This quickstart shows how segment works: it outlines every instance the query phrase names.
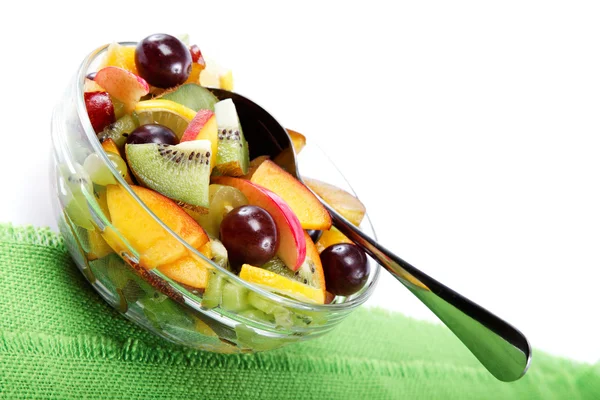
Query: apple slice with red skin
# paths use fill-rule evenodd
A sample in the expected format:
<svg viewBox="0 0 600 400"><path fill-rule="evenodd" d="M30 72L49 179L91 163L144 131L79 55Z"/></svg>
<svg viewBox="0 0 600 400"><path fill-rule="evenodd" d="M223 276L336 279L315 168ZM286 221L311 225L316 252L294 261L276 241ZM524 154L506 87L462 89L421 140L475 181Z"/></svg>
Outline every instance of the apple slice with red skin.
<svg viewBox="0 0 600 400"><path fill-rule="evenodd" d="M212 156L211 157L211 169L215 167L218 149L218 132L215 114L210 110L201 109L196 114L196 115L188 125L180 141L181 142L196 140L209 140L211 143Z"/></svg>
<svg viewBox="0 0 600 400"><path fill-rule="evenodd" d="M125 104L126 113L133 111L136 103L140 100L141 97L149 93L149 85L144 79L122 68L112 66L108 66L101 69L97 72L94 81L112 96Z"/></svg>
<svg viewBox="0 0 600 400"><path fill-rule="evenodd" d="M280 244L277 254L291 271L295 271L299 269L303 263L306 257L306 241L304 232L298 219L291 209L283 199L271 191L244 179L222 176L212 177L212 183L235 187L245 195L249 204L261 207L267 211L273 218L277 227L280 237Z"/></svg>
<svg viewBox="0 0 600 400"><path fill-rule="evenodd" d="M114 107L109 95L107 92L95 91L97 92L88 92L84 93L84 97L87 113L93 128L96 133L100 132L107 126L115 121Z"/></svg>

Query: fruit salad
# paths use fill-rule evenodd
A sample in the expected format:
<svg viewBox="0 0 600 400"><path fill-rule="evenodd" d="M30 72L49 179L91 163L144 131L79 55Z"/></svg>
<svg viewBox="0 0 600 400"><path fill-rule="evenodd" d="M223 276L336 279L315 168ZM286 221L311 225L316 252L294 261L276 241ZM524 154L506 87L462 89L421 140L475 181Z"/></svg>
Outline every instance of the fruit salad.
<svg viewBox="0 0 600 400"><path fill-rule="evenodd" d="M95 153L87 155L78 175L69 174L68 182L87 186L110 223L100 229L75 198L66 201L65 214L84 236L85 253L96 278L105 276L114 291L127 301L136 300L148 285L158 288L162 296L172 296L168 285L177 285L201 297L204 309L221 308L255 320L267 320L282 326L298 323L319 323L308 316L291 316L281 307L230 281L221 271L228 270L247 283L272 293L308 304L321 305L339 301L360 291L370 275L366 254L333 226L329 213L314 193L326 201L357 227L365 215L364 205L348 192L316 179L305 179L306 186L265 155L250 159L252 132L245 132L233 100L216 98L210 88L233 90L232 72L204 59L199 47L167 34L153 34L133 46L111 44L96 70L86 76L83 95L90 123L110 163L124 180L117 179L102 157ZM296 154L305 146L306 138L297 132L288 129ZM159 297L142 306L156 321L161 311L152 311L161 302ZM159 220L160 224L131 196L129 188ZM125 244L137 250L135 258L125 250ZM166 231L164 225L180 237L187 246ZM156 276L164 277L166 284L158 282Z"/></svg>

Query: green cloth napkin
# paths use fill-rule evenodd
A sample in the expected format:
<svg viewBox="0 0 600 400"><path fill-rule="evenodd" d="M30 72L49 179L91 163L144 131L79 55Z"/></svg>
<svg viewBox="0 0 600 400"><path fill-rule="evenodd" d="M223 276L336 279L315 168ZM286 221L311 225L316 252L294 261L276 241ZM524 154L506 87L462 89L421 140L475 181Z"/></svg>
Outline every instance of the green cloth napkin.
<svg viewBox="0 0 600 400"><path fill-rule="evenodd" d="M168 343L137 327L108 306L90 287L71 261L60 237L47 229L0 225L0 398L84 399L89 398L114 399L124 398L275 399L600 399L600 367L570 361L535 352L530 370L519 382L506 384L495 380L445 327L415 320L382 310L360 308L329 335L315 340L256 355L224 355L192 350Z"/></svg>

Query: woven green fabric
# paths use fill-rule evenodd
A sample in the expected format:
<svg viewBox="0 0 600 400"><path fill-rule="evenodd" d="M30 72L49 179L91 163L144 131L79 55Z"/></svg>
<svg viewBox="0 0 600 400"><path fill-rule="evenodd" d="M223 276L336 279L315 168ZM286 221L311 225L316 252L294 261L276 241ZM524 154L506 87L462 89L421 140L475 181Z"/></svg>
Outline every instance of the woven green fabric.
<svg viewBox="0 0 600 400"><path fill-rule="evenodd" d="M210 399L401 399L600 399L600 367L577 363L536 352L529 373L518 382L507 384L495 380L445 327L415 320L381 310L359 309L333 332L319 339L256 355L223 355L191 350L167 343L135 326L105 304L86 282L71 261L59 237L47 229L21 228L5 225L0 227L0 398L84 399L89 398L115 399L126 398L153 399L187 398Z"/></svg>

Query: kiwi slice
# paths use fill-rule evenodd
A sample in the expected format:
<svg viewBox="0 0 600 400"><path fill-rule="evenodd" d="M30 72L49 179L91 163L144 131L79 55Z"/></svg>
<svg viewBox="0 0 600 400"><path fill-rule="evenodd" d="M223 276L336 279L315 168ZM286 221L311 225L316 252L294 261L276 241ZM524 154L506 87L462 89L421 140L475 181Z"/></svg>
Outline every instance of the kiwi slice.
<svg viewBox="0 0 600 400"><path fill-rule="evenodd" d="M231 99L226 99L215 104L215 113L217 122L218 138L218 147L216 167L223 175L240 176L247 174L249 166L249 157L248 144L244 137L235 106Z"/></svg>
<svg viewBox="0 0 600 400"><path fill-rule="evenodd" d="M214 262L223 268L229 269L228 260L228 254L226 249L220 240L211 237L210 244L212 255L212 261Z"/></svg>
<svg viewBox="0 0 600 400"><path fill-rule="evenodd" d="M162 94L159 98L173 101L193 110L197 112L202 109L214 111L214 107L218 100L212 92L205 88L197 84L189 83L180 86L173 90Z"/></svg>
<svg viewBox="0 0 600 400"><path fill-rule="evenodd" d="M124 115L116 121L108 126L102 131L97 135L101 143L102 142L109 138L113 140L119 149L123 148L127 139L127 135L136 129L140 125L135 117L131 115Z"/></svg>
<svg viewBox="0 0 600 400"><path fill-rule="evenodd" d="M222 289L222 294L221 307L229 311L238 312L243 310L249 308L248 300L247 299L248 293L247 289L239 285L230 282L226 282Z"/></svg>
<svg viewBox="0 0 600 400"><path fill-rule="evenodd" d="M275 257L263 265L261 268L265 269L283 276L318 289L320 289L320 285L314 275L315 267L313 261L307 257L299 269L295 272L289 269L279 257Z"/></svg>
<svg viewBox="0 0 600 400"><path fill-rule="evenodd" d="M148 187L178 202L183 207L202 212L209 206L209 188L210 172L211 144L209 140L195 140L178 144L174 146L154 143L138 144L131 144L126 146L126 156L131 169L138 180Z"/></svg>

